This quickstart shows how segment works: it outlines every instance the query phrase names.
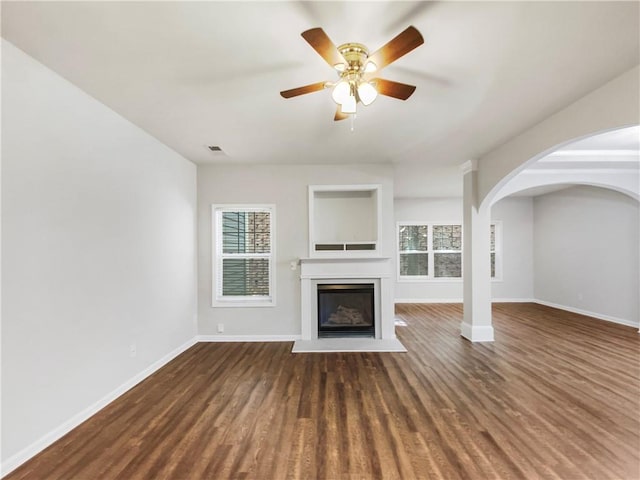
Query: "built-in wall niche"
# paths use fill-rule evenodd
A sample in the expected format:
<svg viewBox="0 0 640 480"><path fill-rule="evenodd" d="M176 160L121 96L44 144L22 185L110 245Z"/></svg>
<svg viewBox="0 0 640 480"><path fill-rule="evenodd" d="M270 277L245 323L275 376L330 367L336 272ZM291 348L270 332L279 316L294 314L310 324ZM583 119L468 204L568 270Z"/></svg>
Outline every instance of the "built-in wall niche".
<svg viewBox="0 0 640 480"><path fill-rule="evenodd" d="M343 256L352 257L375 256L379 254L381 202L380 185L311 185L309 189L309 236L310 240L309 257L339 257Z"/></svg>

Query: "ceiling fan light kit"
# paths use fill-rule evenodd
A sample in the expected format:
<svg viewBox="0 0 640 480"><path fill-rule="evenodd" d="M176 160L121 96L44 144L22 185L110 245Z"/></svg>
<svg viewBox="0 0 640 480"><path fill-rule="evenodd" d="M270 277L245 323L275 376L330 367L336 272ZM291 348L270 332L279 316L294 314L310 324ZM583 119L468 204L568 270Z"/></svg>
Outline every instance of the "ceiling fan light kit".
<svg viewBox="0 0 640 480"><path fill-rule="evenodd" d="M358 102L362 102L365 106L371 104L377 96L377 92L373 86L363 79L364 72L374 72L377 68L373 62L368 62L369 53L367 48L363 45L358 43L348 43L338 47L338 50L346 62L341 64L334 65L334 67L340 74L340 81L333 87L332 97L335 102L340 106L342 113L351 114L356 113L356 106Z"/></svg>
<svg viewBox="0 0 640 480"><path fill-rule="evenodd" d="M379 94L405 100L415 91L415 86L378 78L371 78L371 74L380 70L424 43L424 39L415 27L410 26L370 56L367 47L359 43L347 43L336 47L321 28L313 28L300 34L340 76L337 82L321 82L280 92L282 97L289 98L333 87L331 97L338 106L334 120L341 120L355 116L358 102L366 106L374 102Z"/></svg>

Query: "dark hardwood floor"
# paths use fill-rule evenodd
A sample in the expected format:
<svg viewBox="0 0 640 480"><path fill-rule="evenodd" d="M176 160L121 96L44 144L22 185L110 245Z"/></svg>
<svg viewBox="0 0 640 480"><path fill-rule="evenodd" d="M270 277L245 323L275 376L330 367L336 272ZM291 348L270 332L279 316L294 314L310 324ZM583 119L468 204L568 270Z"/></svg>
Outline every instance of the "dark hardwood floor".
<svg viewBox="0 0 640 480"><path fill-rule="evenodd" d="M461 305L406 305L397 305L397 318L407 324L396 329L409 353L359 353L291 354L291 343L199 343L8 476L7 479L329 479L626 479L640 479L640 335L633 329L533 304L494 304L495 343L474 345L460 337Z"/></svg>

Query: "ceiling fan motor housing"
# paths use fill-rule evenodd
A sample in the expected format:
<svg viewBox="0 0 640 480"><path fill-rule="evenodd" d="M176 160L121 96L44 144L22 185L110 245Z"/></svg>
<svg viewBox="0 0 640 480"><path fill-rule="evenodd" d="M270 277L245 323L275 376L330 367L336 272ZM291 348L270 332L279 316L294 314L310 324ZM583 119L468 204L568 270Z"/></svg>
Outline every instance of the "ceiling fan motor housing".
<svg viewBox="0 0 640 480"><path fill-rule="evenodd" d="M361 75L363 73L369 54L367 47L359 43L346 43L338 47L339 52L343 56L347 63L346 67L344 69L343 74L357 74Z"/></svg>

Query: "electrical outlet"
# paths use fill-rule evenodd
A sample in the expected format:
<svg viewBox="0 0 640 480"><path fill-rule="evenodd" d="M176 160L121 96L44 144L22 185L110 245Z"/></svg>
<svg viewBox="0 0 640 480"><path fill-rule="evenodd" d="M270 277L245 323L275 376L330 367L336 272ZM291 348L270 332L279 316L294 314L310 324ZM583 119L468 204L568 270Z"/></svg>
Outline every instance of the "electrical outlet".
<svg viewBox="0 0 640 480"><path fill-rule="evenodd" d="M129 351L130 357L136 357L137 355L137 348L135 343L131 343L129 347Z"/></svg>
<svg viewBox="0 0 640 480"><path fill-rule="evenodd" d="M219 323L217 326L217 329L218 333L223 333L224 331L224 325L223 323Z"/></svg>

